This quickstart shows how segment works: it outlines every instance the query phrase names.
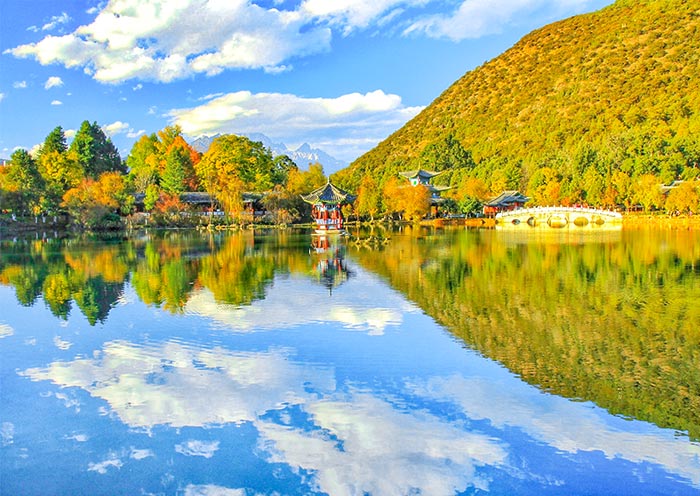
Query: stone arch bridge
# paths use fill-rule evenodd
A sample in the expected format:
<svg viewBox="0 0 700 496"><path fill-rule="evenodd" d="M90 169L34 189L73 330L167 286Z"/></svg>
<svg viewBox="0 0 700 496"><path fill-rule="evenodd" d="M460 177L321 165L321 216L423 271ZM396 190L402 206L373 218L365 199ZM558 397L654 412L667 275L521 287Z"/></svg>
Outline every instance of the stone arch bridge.
<svg viewBox="0 0 700 496"><path fill-rule="evenodd" d="M540 226L548 226L554 228L561 228L569 226L577 226L582 227L590 225L618 224L622 222L622 215L618 212L599 209L580 207L530 207L501 212L496 215L496 221L498 225L520 225L533 227Z"/></svg>

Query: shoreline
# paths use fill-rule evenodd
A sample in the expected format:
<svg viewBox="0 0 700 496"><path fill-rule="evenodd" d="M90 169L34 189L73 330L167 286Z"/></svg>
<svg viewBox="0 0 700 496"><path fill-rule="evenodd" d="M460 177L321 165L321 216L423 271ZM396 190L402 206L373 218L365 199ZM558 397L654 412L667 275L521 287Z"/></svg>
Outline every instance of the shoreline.
<svg viewBox="0 0 700 496"><path fill-rule="evenodd" d="M700 231L700 215L683 215L671 216L667 214L627 213L622 216L622 228L626 230L655 229ZM50 232L59 232L63 235L80 234L125 234L135 229L126 226L122 229L105 229L83 230L72 228L61 222L55 224L51 222L44 223L0 222L0 239L9 236L26 235ZM274 225L258 224L245 225L189 226L138 226L142 228L160 230L174 230L191 229L207 231L217 231L255 229L297 228L311 228L314 224L307 223ZM433 227L463 226L469 228L494 228L496 223L494 218L480 217L482 218L443 218L424 220L418 224L422 226ZM384 224L378 221L373 224L354 221L346 224L356 226Z"/></svg>

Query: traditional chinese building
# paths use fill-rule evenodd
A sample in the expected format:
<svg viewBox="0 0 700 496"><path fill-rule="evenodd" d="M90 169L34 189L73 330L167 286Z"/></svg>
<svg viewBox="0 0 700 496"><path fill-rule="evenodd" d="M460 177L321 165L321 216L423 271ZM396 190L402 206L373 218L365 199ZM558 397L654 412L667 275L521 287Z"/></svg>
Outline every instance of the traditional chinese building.
<svg viewBox="0 0 700 496"><path fill-rule="evenodd" d="M511 211L523 207L530 199L517 191L511 190L502 192L501 194L484 204L483 210L484 216L492 217L496 215L497 213L505 211Z"/></svg>
<svg viewBox="0 0 700 496"><path fill-rule="evenodd" d="M301 195L302 199L306 202L312 205L312 216L316 224L316 229L317 233L326 233L339 232L343 230L343 219L341 209L342 205L352 203L356 197L334 186L329 181L322 187L317 189L306 195Z"/></svg>
<svg viewBox="0 0 700 496"><path fill-rule="evenodd" d="M420 169L418 170L399 172L401 176L409 180L411 186L416 186L421 185L426 187L429 191L431 196L430 200L431 210L434 209L433 215L436 215L439 205L443 203L445 199L441 198L441 193L452 188L449 186L437 186L430 183L431 179L441 174L443 172L436 172Z"/></svg>

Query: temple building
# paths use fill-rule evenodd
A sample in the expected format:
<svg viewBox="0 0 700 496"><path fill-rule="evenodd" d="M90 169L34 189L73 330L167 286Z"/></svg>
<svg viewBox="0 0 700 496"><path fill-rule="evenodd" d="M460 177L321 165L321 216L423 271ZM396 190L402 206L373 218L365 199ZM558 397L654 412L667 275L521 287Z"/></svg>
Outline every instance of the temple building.
<svg viewBox="0 0 700 496"><path fill-rule="evenodd" d="M441 172L436 172L420 169L418 170L399 172L401 176L409 180L411 186L423 185L428 189L431 195L430 201L431 207L431 211L434 207L434 212L430 212L436 216L439 205L443 203L444 199L440 197L442 192L452 188L449 186L437 186L430 183L431 179L443 173Z"/></svg>
<svg viewBox="0 0 700 496"><path fill-rule="evenodd" d="M338 232L343 231L343 219L341 209L342 205L353 203L356 197L334 186L329 181L322 187L317 189L306 195L301 195L302 199L306 202L312 205L312 216L316 224L316 232L320 234Z"/></svg>
<svg viewBox="0 0 700 496"><path fill-rule="evenodd" d="M519 192L514 190L507 190L509 191L504 191L498 196L483 205L483 214L488 217L493 217L499 212L516 210L516 209L521 208L531 199L523 195Z"/></svg>

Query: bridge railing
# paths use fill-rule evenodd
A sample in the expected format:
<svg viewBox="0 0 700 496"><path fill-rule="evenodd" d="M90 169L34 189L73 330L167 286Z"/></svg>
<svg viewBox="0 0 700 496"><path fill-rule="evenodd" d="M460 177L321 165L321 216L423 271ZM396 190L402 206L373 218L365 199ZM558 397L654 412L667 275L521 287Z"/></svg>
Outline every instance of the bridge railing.
<svg viewBox="0 0 700 496"><path fill-rule="evenodd" d="M511 216L533 214L531 215L544 214L567 213L578 213L605 216L607 217L622 218L622 215L618 212L587 207L527 207L514 210L496 213L496 218Z"/></svg>

